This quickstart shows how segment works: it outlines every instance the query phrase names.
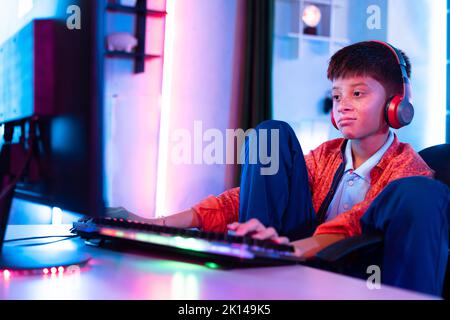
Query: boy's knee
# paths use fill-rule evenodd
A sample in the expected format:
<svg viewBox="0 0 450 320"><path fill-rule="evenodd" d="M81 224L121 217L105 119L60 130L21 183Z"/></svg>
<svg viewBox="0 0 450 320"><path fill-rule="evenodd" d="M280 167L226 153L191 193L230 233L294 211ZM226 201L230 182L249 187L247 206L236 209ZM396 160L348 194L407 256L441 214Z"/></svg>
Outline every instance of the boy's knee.
<svg viewBox="0 0 450 320"><path fill-rule="evenodd" d="M259 133L259 130L267 130L267 132L273 132L275 129L278 133L279 139L281 141L289 141L293 139L297 136L296 135L292 127L286 122L278 120L268 120L262 122L256 126L255 130Z"/></svg>
<svg viewBox="0 0 450 320"><path fill-rule="evenodd" d="M425 219L428 221L433 218L440 219L448 214L444 211L450 209L448 206L449 196L449 192L448 187L436 180L430 178L418 176L399 179L392 182L386 187L386 192L392 195L396 196L396 198L401 199L402 207L398 214L404 218L413 219Z"/></svg>
<svg viewBox="0 0 450 320"><path fill-rule="evenodd" d="M286 122L278 120L267 120L258 124L255 129L257 130L260 129L265 129L269 130L276 129L282 130L281 129L293 130L291 126Z"/></svg>
<svg viewBox="0 0 450 320"><path fill-rule="evenodd" d="M391 192L400 192L402 195L412 197L416 200L416 196L421 199L425 195L440 195L445 193L446 186L440 182L434 179L428 177L422 176L413 176L394 180L385 188Z"/></svg>

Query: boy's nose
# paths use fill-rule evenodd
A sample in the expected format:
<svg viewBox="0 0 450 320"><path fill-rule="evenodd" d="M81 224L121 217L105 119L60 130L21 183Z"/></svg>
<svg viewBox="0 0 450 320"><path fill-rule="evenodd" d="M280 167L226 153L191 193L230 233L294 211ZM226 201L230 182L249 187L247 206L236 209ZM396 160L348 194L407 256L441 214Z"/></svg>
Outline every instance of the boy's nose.
<svg viewBox="0 0 450 320"><path fill-rule="evenodd" d="M341 98L341 100L337 107L337 112L342 113L347 112L353 110L353 107L351 101L348 100L350 99L345 98Z"/></svg>

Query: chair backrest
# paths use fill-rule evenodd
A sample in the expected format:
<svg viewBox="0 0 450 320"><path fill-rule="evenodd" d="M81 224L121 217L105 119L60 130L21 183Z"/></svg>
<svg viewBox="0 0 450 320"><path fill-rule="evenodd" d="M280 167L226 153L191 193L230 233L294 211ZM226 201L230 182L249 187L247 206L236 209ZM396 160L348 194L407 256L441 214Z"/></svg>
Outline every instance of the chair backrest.
<svg viewBox="0 0 450 320"><path fill-rule="evenodd" d="M450 187L450 144L441 144L424 149L418 153L424 160L427 163L429 167L435 171L435 178L441 181L446 184Z"/></svg>
<svg viewBox="0 0 450 320"><path fill-rule="evenodd" d="M446 184L450 187L450 144L442 144L427 148L419 152L419 154L429 166L431 168L435 171L435 178L441 181ZM446 300L450 298L450 247L449 249L449 259L447 265L447 269L445 279L444 281L443 296Z"/></svg>

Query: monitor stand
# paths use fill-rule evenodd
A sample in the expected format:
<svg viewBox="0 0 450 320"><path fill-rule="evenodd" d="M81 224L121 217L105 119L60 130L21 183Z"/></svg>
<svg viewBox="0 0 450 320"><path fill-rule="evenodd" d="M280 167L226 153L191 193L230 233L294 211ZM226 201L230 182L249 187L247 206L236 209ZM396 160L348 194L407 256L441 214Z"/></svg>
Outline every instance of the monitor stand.
<svg viewBox="0 0 450 320"><path fill-rule="evenodd" d="M52 274L56 270L59 272L71 267L83 267L90 259L90 255L74 250L65 250L57 249L49 244L35 247L31 247L4 245L4 239L15 189L18 181L23 176L37 150L35 129L33 123L30 126L30 137L26 146L23 139L17 144L13 144L12 141L14 128L18 124L5 124L4 137L4 142L0 154L0 273L2 270L4 276L16 271L33 271L32 273L45 272L51 270Z"/></svg>

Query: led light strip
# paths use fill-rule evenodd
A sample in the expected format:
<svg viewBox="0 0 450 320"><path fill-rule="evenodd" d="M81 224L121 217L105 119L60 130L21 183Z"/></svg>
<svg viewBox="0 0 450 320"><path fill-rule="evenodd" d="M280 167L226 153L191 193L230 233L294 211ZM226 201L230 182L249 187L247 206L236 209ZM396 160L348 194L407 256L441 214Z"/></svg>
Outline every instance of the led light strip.
<svg viewBox="0 0 450 320"><path fill-rule="evenodd" d="M38 275L49 276L61 276L69 274L79 274L82 270L81 266L75 265L65 267L63 266L47 268L25 269L21 270L19 269L15 270L9 269L0 270L0 274L2 275L3 280L8 281L13 277L22 276L34 276Z"/></svg>
<svg viewBox="0 0 450 320"><path fill-rule="evenodd" d="M166 3L166 18L164 48L163 80L162 87L161 110L159 136L158 164L157 171L156 205L155 212L156 216L162 216L167 214L166 207L167 169L169 142L169 133L172 86L173 66L173 52L175 33L175 20L174 16L175 12L175 4L176 0L168 0Z"/></svg>

